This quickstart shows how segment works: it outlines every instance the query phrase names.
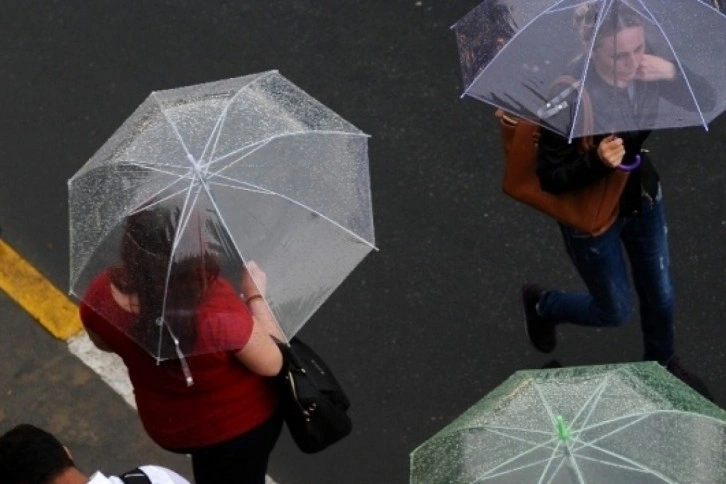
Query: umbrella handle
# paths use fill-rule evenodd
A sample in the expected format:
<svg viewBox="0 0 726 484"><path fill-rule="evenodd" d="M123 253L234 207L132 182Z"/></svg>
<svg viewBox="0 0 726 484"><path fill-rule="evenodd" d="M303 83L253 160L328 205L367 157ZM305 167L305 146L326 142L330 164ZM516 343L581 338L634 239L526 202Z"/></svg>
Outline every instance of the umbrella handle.
<svg viewBox="0 0 726 484"><path fill-rule="evenodd" d="M623 164L621 163L617 168L622 171L629 172L634 170L640 166L641 164L641 157L639 154L634 157L634 161L632 163L628 164Z"/></svg>

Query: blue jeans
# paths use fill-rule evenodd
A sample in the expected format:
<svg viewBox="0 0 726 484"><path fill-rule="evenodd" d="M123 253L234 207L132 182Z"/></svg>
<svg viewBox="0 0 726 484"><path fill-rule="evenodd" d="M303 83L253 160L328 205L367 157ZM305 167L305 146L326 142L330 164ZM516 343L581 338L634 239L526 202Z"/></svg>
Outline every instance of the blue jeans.
<svg viewBox="0 0 726 484"><path fill-rule="evenodd" d="M629 320L633 310L633 304L627 266L624 253L629 257L635 289L638 297L644 345L644 360L655 360L665 365L674 355L674 294L669 271L670 262L667 238L667 228L660 187L655 201L644 195L641 199L640 216L621 217L604 233L598 236L590 236L569 227L560 226L566 249L580 276L589 290L589 294L570 293L554 290L547 291L540 300L537 309L541 316L559 323L568 323L586 326L611 327L622 325Z"/></svg>

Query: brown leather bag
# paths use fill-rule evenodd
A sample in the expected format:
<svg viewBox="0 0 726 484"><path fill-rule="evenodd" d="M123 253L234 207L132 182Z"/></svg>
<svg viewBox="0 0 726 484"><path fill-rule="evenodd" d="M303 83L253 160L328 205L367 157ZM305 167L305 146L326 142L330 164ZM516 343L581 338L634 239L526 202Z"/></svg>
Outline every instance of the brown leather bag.
<svg viewBox="0 0 726 484"><path fill-rule="evenodd" d="M628 173L616 170L592 184L582 188L555 195L542 190L536 171L538 152L539 126L529 121L517 117L498 109L496 115L499 119L505 158L503 190L507 195L544 213L566 225L594 236L602 233L612 225L618 216L619 200L628 178ZM591 102L586 91L583 91L581 104L586 129L592 127L593 119ZM554 84L574 84L577 80L568 76L561 76ZM584 151L592 147L592 137L584 137L580 149Z"/></svg>

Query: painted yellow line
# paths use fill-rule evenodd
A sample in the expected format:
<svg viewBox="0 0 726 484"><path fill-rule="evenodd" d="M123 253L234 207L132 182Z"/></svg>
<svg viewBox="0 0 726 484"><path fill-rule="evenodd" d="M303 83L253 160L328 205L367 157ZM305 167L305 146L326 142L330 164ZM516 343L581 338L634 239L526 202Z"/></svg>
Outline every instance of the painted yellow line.
<svg viewBox="0 0 726 484"><path fill-rule="evenodd" d="M0 240L0 288L22 307L54 336L62 340L66 340L82 330L77 307L64 293L59 290L9 246L4 241Z"/></svg>

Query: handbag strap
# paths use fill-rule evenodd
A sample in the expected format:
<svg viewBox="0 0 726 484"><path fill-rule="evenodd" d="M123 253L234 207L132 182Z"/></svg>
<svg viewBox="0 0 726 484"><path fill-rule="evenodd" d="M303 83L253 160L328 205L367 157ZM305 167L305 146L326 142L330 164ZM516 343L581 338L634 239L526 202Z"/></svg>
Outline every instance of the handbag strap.
<svg viewBox="0 0 726 484"><path fill-rule="evenodd" d="M569 75L560 75L552 84L553 87L562 84L567 84L576 90L580 91L581 100L580 104L583 123L583 132L588 133L592 133L594 126L594 117L591 99L585 87L580 85L580 81ZM581 137L581 150L586 151L594 147L593 136L590 134Z"/></svg>
<svg viewBox="0 0 726 484"><path fill-rule="evenodd" d="M137 467L136 468L117 476L124 484L151 484L152 482L147 474Z"/></svg>

